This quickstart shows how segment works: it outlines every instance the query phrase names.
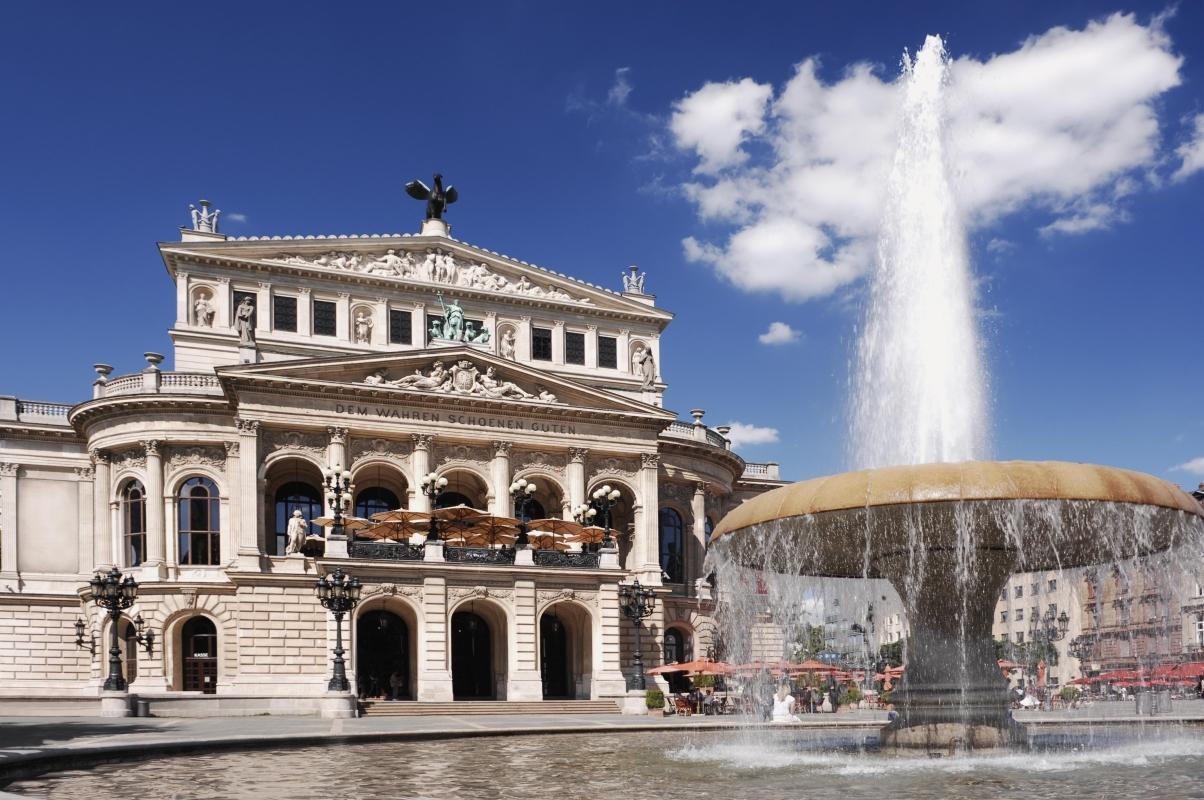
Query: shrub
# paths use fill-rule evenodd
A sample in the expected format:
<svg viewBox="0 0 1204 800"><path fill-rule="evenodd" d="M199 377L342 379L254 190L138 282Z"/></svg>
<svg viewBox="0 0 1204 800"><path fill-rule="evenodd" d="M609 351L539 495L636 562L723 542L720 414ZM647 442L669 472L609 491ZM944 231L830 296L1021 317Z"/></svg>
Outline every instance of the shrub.
<svg viewBox="0 0 1204 800"><path fill-rule="evenodd" d="M849 686L841 692L838 698L839 704L849 705L857 703L862 699L862 694L860 690L857 686Z"/></svg>
<svg viewBox="0 0 1204 800"><path fill-rule="evenodd" d="M698 675L693 678L693 685L698 688L702 689L703 688L714 687L716 682L716 675Z"/></svg>
<svg viewBox="0 0 1204 800"><path fill-rule="evenodd" d="M646 707L651 710L663 709L665 697L663 692L659 689L648 689L646 692Z"/></svg>
<svg viewBox="0 0 1204 800"><path fill-rule="evenodd" d="M1059 695L1062 701L1069 703L1076 699L1082 691L1076 686L1072 686L1068 685L1061 688L1059 692Z"/></svg>

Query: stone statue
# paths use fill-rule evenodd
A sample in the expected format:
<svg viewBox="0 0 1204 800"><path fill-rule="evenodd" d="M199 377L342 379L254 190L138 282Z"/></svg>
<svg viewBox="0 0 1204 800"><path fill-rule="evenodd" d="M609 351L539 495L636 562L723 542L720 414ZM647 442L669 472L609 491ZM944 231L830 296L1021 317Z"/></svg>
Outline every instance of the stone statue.
<svg viewBox="0 0 1204 800"><path fill-rule="evenodd" d="M633 356L632 372L642 378L642 386L646 389L654 388L656 372L653 354L649 348L640 345L636 350Z"/></svg>
<svg viewBox="0 0 1204 800"><path fill-rule="evenodd" d="M625 292L643 294L645 281L646 277L646 273L638 273L638 267L633 265L628 267L629 274L622 274L623 290Z"/></svg>
<svg viewBox="0 0 1204 800"><path fill-rule="evenodd" d="M356 316L354 325L355 339L356 343L366 344L370 343L372 330L374 325L371 315L365 310L361 310Z"/></svg>
<svg viewBox="0 0 1204 800"><path fill-rule="evenodd" d="M434 186L433 190L419 180L414 180L405 184L405 191L413 198L426 201L426 214L425 219L442 219L448 205L458 200L458 193L454 186L443 187L442 174L436 173L433 177Z"/></svg>
<svg viewBox="0 0 1204 800"><path fill-rule="evenodd" d="M511 360L515 360L515 353L516 337L515 332L511 329L507 329L502 336L500 343L500 353L501 357Z"/></svg>
<svg viewBox="0 0 1204 800"><path fill-rule="evenodd" d="M287 538L285 554L288 555L301 552L306 537L307 523L303 515L302 510L294 510L292 517L289 519L287 529Z"/></svg>
<svg viewBox="0 0 1204 800"><path fill-rule="evenodd" d="M443 323L437 319L433 319L430 324L430 328L428 332L431 340L442 339L443 337Z"/></svg>
<svg viewBox="0 0 1204 800"><path fill-rule="evenodd" d="M457 300L452 300L450 306L443 302L442 293L437 293L444 313L444 322L442 332L442 339L454 341L462 341L464 332L464 313Z"/></svg>
<svg viewBox="0 0 1204 800"><path fill-rule="evenodd" d="M547 390L547 388L541 385L536 386L538 392L537 396L540 401L551 403L557 403L557 398L555 394Z"/></svg>
<svg viewBox="0 0 1204 800"><path fill-rule="evenodd" d="M377 370L367 376L362 382L367 385L381 385L386 383L386 371L382 369L381 370Z"/></svg>
<svg viewBox="0 0 1204 800"><path fill-rule="evenodd" d="M498 398L507 398L530 399L532 395L523 390L514 383L497 379L495 367L489 366L484 375L477 375L476 380L481 388L481 392L489 397Z"/></svg>
<svg viewBox="0 0 1204 800"><path fill-rule="evenodd" d="M244 297L237 308L235 315L235 328L239 335L240 344L255 344L254 318L255 310L254 304L250 297Z"/></svg>
<svg viewBox="0 0 1204 800"><path fill-rule="evenodd" d="M199 293L194 304L195 324L207 327L212 327L215 314L215 308L210 299L210 295L206 293Z"/></svg>
<svg viewBox="0 0 1204 800"><path fill-rule="evenodd" d="M407 266L406 259L397 255L395 250L389 249L386 253L367 265L366 270L373 274L377 274L390 275L394 276L407 274Z"/></svg>
<svg viewBox="0 0 1204 800"><path fill-rule="evenodd" d="M192 229L196 231L218 233L218 217L222 211L215 209L210 212L210 201L202 199L200 201L201 207L199 210L195 205L189 204L192 222Z"/></svg>
<svg viewBox="0 0 1204 800"><path fill-rule="evenodd" d="M488 344L491 339L490 331L482 324L481 328L469 341L479 344Z"/></svg>
<svg viewBox="0 0 1204 800"><path fill-rule="evenodd" d="M437 389L448 379L448 373L442 361L435 361L428 375L424 375L417 369L414 374L392 381L387 382L391 385L403 388L428 389Z"/></svg>

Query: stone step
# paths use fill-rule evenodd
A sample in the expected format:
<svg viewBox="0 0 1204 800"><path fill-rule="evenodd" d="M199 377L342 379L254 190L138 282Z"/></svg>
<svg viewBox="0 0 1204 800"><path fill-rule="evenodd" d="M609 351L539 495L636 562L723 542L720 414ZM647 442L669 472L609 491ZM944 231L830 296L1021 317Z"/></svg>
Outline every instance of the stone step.
<svg viewBox="0 0 1204 800"><path fill-rule="evenodd" d="M544 701L463 701L441 702L387 701L365 701L360 704L363 716L491 715L512 714L614 714L619 712L618 706L612 700L548 700Z"/></svg>

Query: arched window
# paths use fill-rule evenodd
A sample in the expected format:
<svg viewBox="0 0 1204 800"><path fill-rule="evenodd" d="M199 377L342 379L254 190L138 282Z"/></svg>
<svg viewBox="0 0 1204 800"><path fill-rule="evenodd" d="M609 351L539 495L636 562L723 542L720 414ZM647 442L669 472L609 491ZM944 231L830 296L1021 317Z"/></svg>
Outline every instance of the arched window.
<svg viewBox="0 0 1204 800"><path fill-rule="evenodd" d="M659 541L660 563L663 572L668 576L667 580L671 583L680 583L684 582L683 533L683 525L681 516L673 508L661 508L659 519Z"/></svg>
<svg viewBox="0 0 1204 800"><path fill-rule="evenodd" d="M216 485L207 477L193 477L184 482L179 493L179 564L184 565L216 565L220 563L219 495Z"/></svg>
<svg viewBox="0 0 1204 800"><path fill-rule="evenodd" d="M325 510L323 504L322 497L317 488L306 483L294 481L281 486L277 491L275 497L275 536L276 542L275 555L283 555L286 549L288 521L295 510L300 510L306 520L310 522L310 534L322 536L322 529L312 524L312 520L323 515Z"/></svg>
<svg viewBox="0 0 1204 800"><path fill-rule="evenodd" d="M678 663L687 661L684 638L679 630L675 628L669 628L665 633L664 638L663 655L665 664Z"/></svg>
<svg viewBox="0 0 1204 800"><path fill-rule="evenodd" d="M146 552L146 502L145 489L139 480L130 480L124 487L121 493L121 507L125 560L125 565L131 567L140 565L144 560Z"/></svg>
<svg viewBox="0 0 1204 800"><path fill-rule="evenodd" d="M533 497L527 500L522 514L516 515L519 519L528 522L537 519L546 519L546 513L542 504Z"/></svg>
<svg viewBox="0 0 1204 800"><path fill-rule="evenodd" d="M383 487L373 486L357 492L354 513L356 517L367 518L374 514L398 509L403 507L395 493Z"/></svg>
<svg viewBox="0 0 1204 800"><path fill-rule="evenodd" d="M471 499L462 493L451 491L445 491L438 495L435 506L438 509L453 507L459 505L472 506Z"/></svg>

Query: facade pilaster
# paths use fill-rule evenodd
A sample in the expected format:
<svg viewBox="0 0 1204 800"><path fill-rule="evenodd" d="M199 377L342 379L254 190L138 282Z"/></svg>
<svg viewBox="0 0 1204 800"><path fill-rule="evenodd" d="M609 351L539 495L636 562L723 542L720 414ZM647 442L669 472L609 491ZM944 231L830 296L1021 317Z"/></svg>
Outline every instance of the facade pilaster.
<svg viewBox="0 0 1204 800"><path fill-rule="evenodd" d="M630 373L632 368L631 362L630 345L630 330L626 329L621 329L616 344L616 360L619 371L626 373Z"/></svg>
<svg viewBox="0 0 1204 800"><path fill-rule="evenodd" d="M516 338L515 353L516 360L522 362L530 362L531 356L532 318L528 315L520 316Z"/></svg>
<svg viewBox="0 0 1204 800"><path fill-rule="evenodd" d="M595 669L591 699L611 697L620 698L626 695L626 681L622 672L621 643L622 626L628 623L619 611L618 592L618 583L605 583L599 586L598 599L599 620L594 635Z"/></svg>
<svg viewBox="0 0 1204 800"><path fill-rule="evenodd" d="M90 462L87 466L75 468L79 480L77 485L78 515L77 573L88 574L91 570L93 563L94 539L96 531L94 523L95 505L94 499L95 489L95 468Z"/></svg>
<svg viewBox="0 0 1204 800"><path fill-rule="evenodd" d="M376 347L383 347L387 345L388 339L389 307L387 298L379 297L375 299L373 315L374 323L369 342Z"/></svg>
<svg viewBox="0 0 1204 800"><path fill-rule="evenodd" d="M240 480L241 474L240 443L236 441L228 441L223 444L226 453L225 474L226 497L222 502L222 518L224 523L220 543L220 564L236 564L241 536L241 518L242 498ZM232 513L232 509L239 509L239 515ZM253 504L255 498L247 498Z"/></svg>
<svg viewBox="0 0 1204 800"><path fill-rule="evenodd" d="M565 362L565 328L563 320L557 320L553 322L552 337L552 363L558 365L563 365Z"/></svg>
<svg viewBox="0 0 1204 800"><path fill-rule="evenodd" d="M658 512L659 506L658 480L659 472L659 455L654 453L641 454L641 468L638 479L640 494L640 513L637 522L637 548L634 552L639 553L638 567L643 573L641 580L647 586L662 586L659 552Z"/></svg>
<svg viewBox="0 0 1204 800"><path fill-rule="evenodd" d="M494 441L492 444L494 452L490 467L493 501L491 512L496 516L508 517L513 515L512 500L509 491L511 468L510 458L512 443L508 441Z"/></svg>
<svg viewBox="0 0 1204 800"><path fill-rule="evenodd" d="M257 335L271 330L272 304L272 285L268 282L259 282L255 301L256 309L256 321L255 330Z"/></svg>
<svg viewBox="0 0 1204 800"><path fill-rule="evenodd" d="M411 320L412 335L411 335L412 345L417 348L424 348L427 343L426 316L426 304L419 302L414 302Z"/></svg>
<svg viewBox="0 0 1204 800"><path fill-rule="evenodd" d="M239 418L235 420L238 434L237 476L238 509L237 534L238 538L237 555L239 568L243 570L258 570L260 566L261 546L258 509L260 495L258 473L260 421ZM274 541L267 551L275 555Z"/></svg>
<svg viewBox="0 0 1204 800"><path fill-rule="evenodd" d="M0 578L16 578L18 574L18 481L19 465L15 463L0 463Z"/></svg>
<svg viewBox="0 0 1204 800"><path fill-rule="evenodd" d="M146 462L146 517L147 541L146 558L143 565L143 580L157 580L163 577L165 573L166 551L165 508L166 503L162 457L160 449L161 442L157 440L147 440L140 443L145 450Z"/></svg>
<svg viewBox="0 0 1204 800"><path fill-rule="evenodd" d="M230 329L232 319L232 293L229 278L225 277L218 277L214 300L216 307L216 327L223 329Z"/></svg>
<svg viewBox="0 0 1204 800"><path fill-rule="evenodd" d="M424 643L424 647L420 647L418 673L418 701L438 702L453 701L453 690L450 666L450 644L446 578L442 576L428 575L424 578L422 599L424 635L419 637L419 641Z"/></svg>
<svg viewBox="0 0 1204 800"><path fill-rule="evenodd" d="M192 322L188 300L189 278L188 274L183 272L177 272L175 276L176 288L177 326L190 324Z"/></svg>
<svg viewBox="0 0 1204 800"><path fill-rule="evenodd" d="M509 661L509 671L506 696L507 701L523 701L542 700L542 681L537 659L536 642L538 632L536 588L533 580L514 580L514 616L513 633L508 643Z"/></svg>
<svg viewBox="0 0 1204 800"><path fill-rule="evenodd" d="M350 429L342 427L331 426L326 428L329 438L327 458L329 466L341 466L346 470L350 466L347 460L347 452L346 447Z"/></svg>
<svg viewBox="0 0 1204 800"><path fill-rule="evenodd" d="M415 485L410 488L412 495L410 509L421 511L430 511L430 500L421 490L420 484L423 477L430 472L430 448L433 442L433 436L424 434L416 434L412 436L413 446L411 457L411 467Z"/></svg>
<svg viewBox="0 0 1204 800"><path fill-rule="evenodd" d="M114 566L114 554L117 549L113 540L113 531L110 507L113 492L111 484L111 459L107 452L94 448L89 454L94 468L93 511L93 524L94 528L92 558L94 567L98 570L106 570Z"/></svg>
<svg viewBox="0 0 1204 800"><path fill-rule="evenodd" d="M598 333L596 325L591 324L587 325L585 339L585 364L586 368L592 370L598 368Z"/></svg>
<svg viewBox="0 0 1204 800"><path fill-rule="evenodd" d="M342 341L351 341L350 300L350 294L345 292L341 292L337 294L336 327L336 337Z"/></svg>
<svg viewBox="0 0 1204 800"><path fill-rule="evenodd" d="M299 336L309 337L312 336L312 313L313 309L312 302L311 291L309 287L302 287L298 289L297 312L297 332Z"/></svg>
<svg viewBox="0 0 1204 800"><path fill-rule="evenodd" d="M569 501L569 514L567 518L571 518L572 510L586 502L586 474L585 465L589 450L584 448L570 448L568 452L568 461L566 467L566 477L568 485Z"/></svg>

